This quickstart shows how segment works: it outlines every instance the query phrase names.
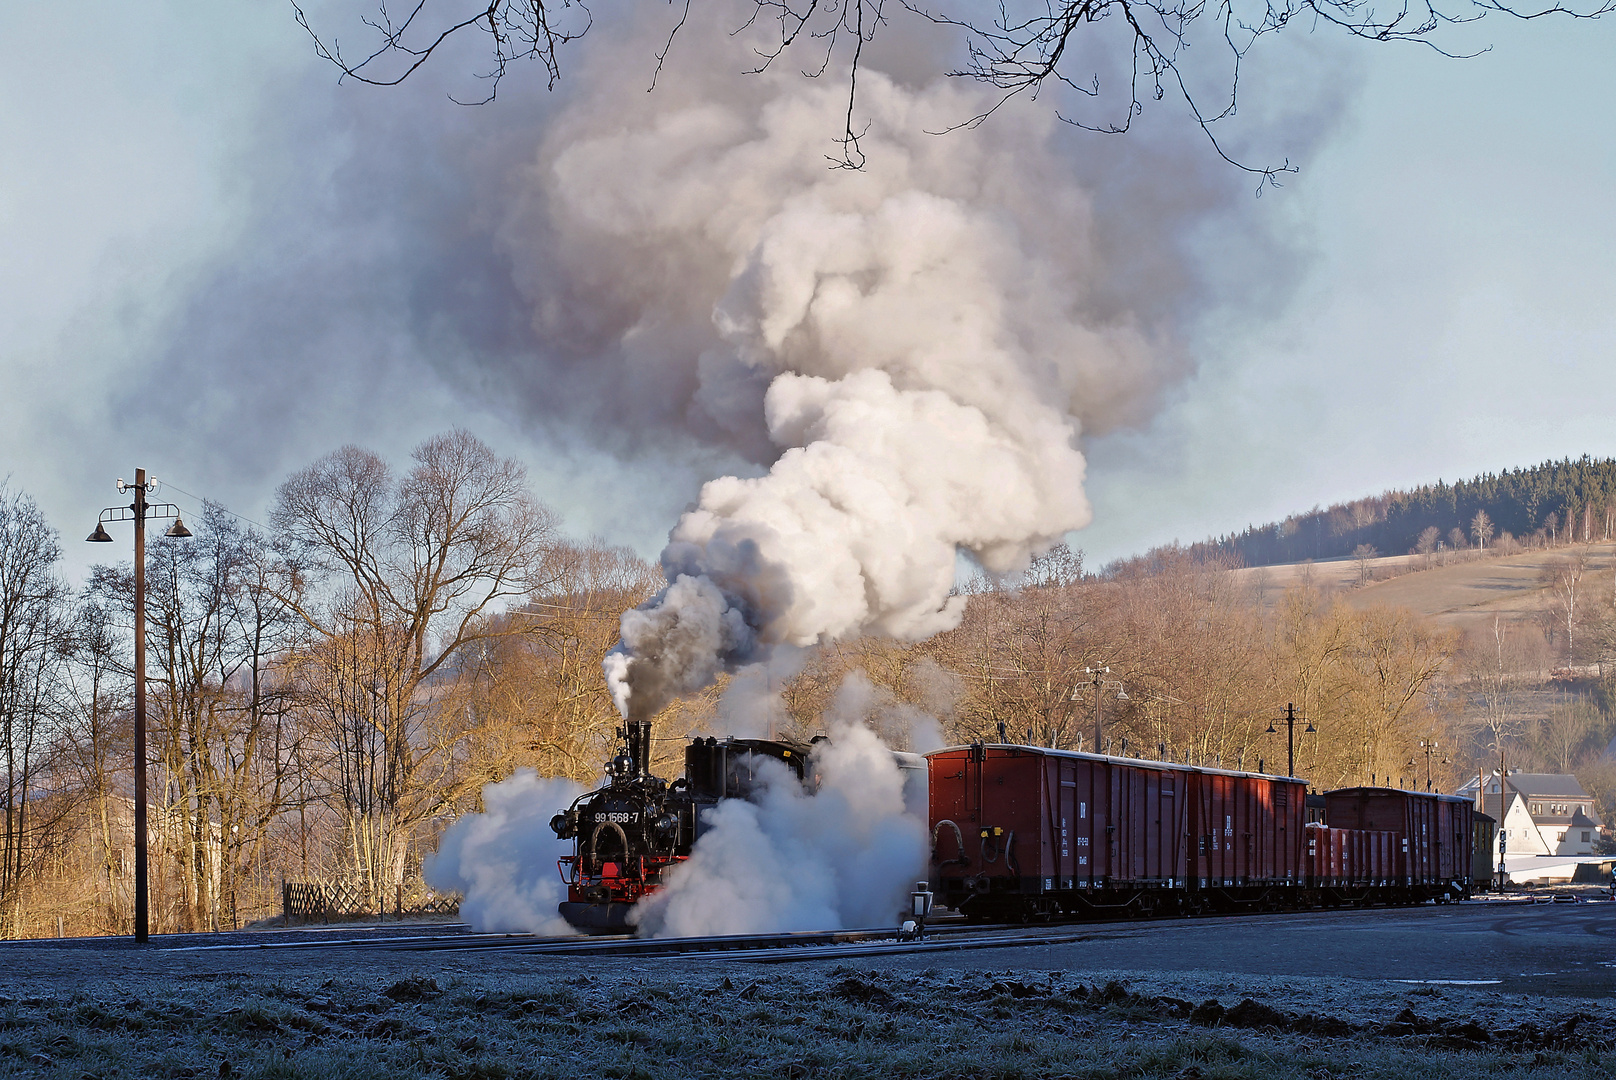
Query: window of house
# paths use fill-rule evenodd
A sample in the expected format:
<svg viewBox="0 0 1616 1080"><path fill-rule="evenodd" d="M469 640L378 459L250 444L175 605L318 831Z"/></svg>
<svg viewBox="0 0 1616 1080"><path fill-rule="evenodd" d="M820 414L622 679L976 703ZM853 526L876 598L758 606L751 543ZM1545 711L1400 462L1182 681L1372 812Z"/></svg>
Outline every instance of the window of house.
<svg viewBox="0 0 1616 1080"><path fill-rule="evenodd" d="M1590 842L1590 830L1583 830L1581 833L1581 841L1585 843Z"/></svg>

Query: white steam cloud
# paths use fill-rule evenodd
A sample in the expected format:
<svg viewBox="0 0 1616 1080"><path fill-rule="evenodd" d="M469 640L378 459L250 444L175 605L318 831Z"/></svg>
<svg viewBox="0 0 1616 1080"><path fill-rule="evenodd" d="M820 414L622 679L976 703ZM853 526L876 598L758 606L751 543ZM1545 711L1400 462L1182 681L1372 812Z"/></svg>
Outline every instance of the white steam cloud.
<svg viewBox="0 0 1616 1080"><path fill-rule="evenodd" d="M809 796L786 766L764 761L766 782L749 802L730 798L707 812L708 829L685 862L668 872L660 889L638 903L632 916L642 935L667 937L802 931L894 925L914 882L926 876L927 831L924 819L905 805L905 780L892 755L872 731L860 724L835 726L829 743L820 743L809 763L818 781L817 793Z"/></svg>
<svg viewBox="0 0 1616 1080"><path fill-rule="evenodd" d="M487 784L483 789L484 812L463 815L447 829L435 853L423 861L423 878L435 890L462 894L461 915L476 930L486 932L524 932L555 935L574 933L557 911L567 892L557 870L557 858L572 853L572 844L558 840L549 826L550 818L568 806L583 790L571 780L541 778L525 768L503 782Z"/></svg>
<svg viewBox="0 0 1616 1080"><path fill-rule="evenodd" d="M691 409L744 444L746 432L759 432L766 475L713 479L672 531L662 557L668 588L622 620L622 641L605 665L618 709L638 718L781 645L802 646L872 632L914 641L958 625L963 601L949 596L962 550L992 572L1007 572L1090 518L1078 439L1088 426L1112 426L1143 414L1175 366L1127 313L1099 299L1090 201L1053 152L1047 112L1011 109L971 136L941 139L925 133L980 108L981 99L939 80L915 88L869 71L860 81L860 107L870 115L864 172L830 170L822 153L846 103L841 90L794 76L758 76L751 109L671 96L626 130L576 139L554 157L555 197L570 205L575 228L633 234L674 253L707 250L713 337L700 355Z"/></svg>

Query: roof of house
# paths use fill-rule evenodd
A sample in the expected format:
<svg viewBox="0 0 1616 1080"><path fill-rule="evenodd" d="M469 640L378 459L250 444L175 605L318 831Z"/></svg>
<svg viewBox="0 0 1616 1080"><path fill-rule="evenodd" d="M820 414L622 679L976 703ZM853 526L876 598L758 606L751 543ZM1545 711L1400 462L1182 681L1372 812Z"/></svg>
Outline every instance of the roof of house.
<svg viewBox="0 0 1616 1080"><path fill-rule="evenodd" d="M1589 799L1590 797L1573 775L1565 774L1535 774L1513 773L1507 779L1512 788L1534 798L1556 798Z"/></svg>
<svg viewBox="0 0 1616 1080"><path fill-rule="evenodd" d="M1533 821L1540 826L1560 826L1589 829L1602 827L1598 821L1590 817L1579 809L1571 815L1533 815Z"/></svg>
<svg viewBox="0 0 1616 1080"><path fill-rule="evenodd" d="M1591 798L1574 776L1567 774L1530 774L1511 771L1507 778L1508 788L1534 799L1550 799L1555 798L1587 800ZM1477 785L1477 779L1473 778L1459 789L1458 794L1474 796ZM1496 770L1486 778L1490 783L1496 779Z"/></svg>

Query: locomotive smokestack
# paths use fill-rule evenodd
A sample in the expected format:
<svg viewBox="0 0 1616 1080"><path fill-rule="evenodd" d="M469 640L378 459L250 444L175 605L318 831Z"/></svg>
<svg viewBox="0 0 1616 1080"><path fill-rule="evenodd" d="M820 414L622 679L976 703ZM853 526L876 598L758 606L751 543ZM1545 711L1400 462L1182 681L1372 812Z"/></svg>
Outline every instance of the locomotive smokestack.
<svg viewBox="0 0 1616 1080"><path fill-rule="evenodd" d="M626 736L629 755L633 763L633 774L635 778L642 778L649 775L649 767L651 743L651 722L647 720L628 720L626 724Z"/></svg>

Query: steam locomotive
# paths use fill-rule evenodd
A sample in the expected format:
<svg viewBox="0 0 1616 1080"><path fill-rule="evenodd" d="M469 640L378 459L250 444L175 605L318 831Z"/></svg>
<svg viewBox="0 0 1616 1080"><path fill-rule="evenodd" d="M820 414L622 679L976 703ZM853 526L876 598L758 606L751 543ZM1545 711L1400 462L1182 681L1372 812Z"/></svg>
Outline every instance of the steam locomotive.
<svg viewBox="0 0 1616 1080"><path fill-rule="evenodd" d="M808 763L813 746L789 741L707 737L694 739L685 749L685 774L670 784L650 773L651 722L631 720L619 732L624 744L608 766L608 784L582 796L550 821L557 838L574 841L574 853L560 858L559 867L569 893L559 912L572 926L587 933L623 933L632 929L627 918L636 901L659 886L666 871L688 858L692 847L708 827L702 812L726 798L747 798L756 790L765 761L781 763L802 783L811 786Z"/></svg>

